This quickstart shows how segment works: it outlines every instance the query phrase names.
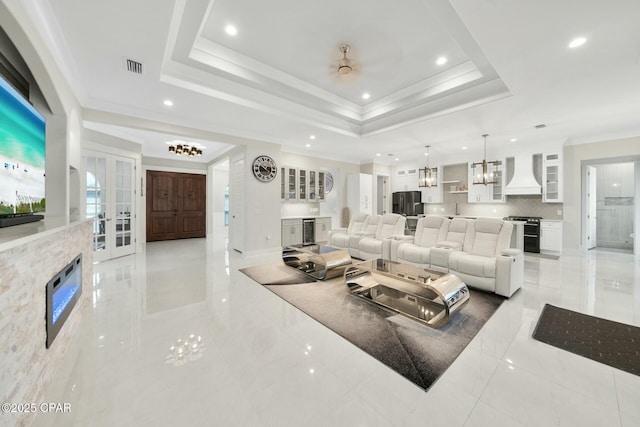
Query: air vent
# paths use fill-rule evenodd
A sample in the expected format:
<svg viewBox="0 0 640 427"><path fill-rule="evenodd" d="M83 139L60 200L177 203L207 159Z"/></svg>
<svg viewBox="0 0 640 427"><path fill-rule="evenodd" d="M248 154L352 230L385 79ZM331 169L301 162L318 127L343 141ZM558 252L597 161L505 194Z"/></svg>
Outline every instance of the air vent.
<svg viewBox="0 0 640 427"><path fill-rule="evenodd" d="M127 71L137 74L142 75L143 73L143 63L132 59L126 59L126 67Z"/></svg>
<svg viewBox="0 0 640 427"><path fill-rule="evenodd" d="M546 127L546 125L544 124L538 124L534 126L537 129L542 129Z"/></svg>

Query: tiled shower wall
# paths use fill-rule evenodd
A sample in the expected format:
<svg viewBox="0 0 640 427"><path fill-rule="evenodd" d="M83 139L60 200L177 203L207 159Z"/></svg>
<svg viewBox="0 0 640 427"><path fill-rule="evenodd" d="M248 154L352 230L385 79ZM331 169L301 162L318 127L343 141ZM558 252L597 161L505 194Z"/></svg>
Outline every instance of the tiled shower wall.
<svg viewBox="0 0 640 427"><path fill-rule="evenodd" d="M596 235L598 247L633 249L631 234L633 233L635 208L634 207L634 163L623 163L596 165L596 215L597 231Z"/></svg>
<svg viewBox="0 0 640 427"><path fill-rule="evenodd" d="M493 204L486 204L468 203L467 194L450 194L450 186L459 186L467 184L467 164L444 166L443 181L461 181L458 183L444 184L444 204L425 204L425 214L477 216L500 217L511 216L535 216L547 219L562 219L562 203L542 203L542 197L537 195L507 196L505 203Z"/></svg>

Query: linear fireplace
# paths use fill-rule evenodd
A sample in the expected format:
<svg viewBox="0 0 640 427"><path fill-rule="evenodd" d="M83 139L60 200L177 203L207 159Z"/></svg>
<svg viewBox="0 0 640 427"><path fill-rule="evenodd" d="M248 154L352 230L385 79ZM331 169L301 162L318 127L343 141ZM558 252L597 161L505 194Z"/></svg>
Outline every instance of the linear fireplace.
<svg viewBox="0 0 640 427"><path fill-rule="evenodd" d="M46 348L49 348L77 302L82 292L82 254L80 254L70 263L47 283L46 288Z"/></svg>

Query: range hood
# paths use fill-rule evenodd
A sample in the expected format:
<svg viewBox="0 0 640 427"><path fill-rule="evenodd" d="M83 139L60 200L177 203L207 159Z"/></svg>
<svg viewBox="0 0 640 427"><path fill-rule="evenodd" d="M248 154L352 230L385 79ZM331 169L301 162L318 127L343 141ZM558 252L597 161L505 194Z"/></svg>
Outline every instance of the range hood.
<svg viewBox="0 0 640 427"><path fill-rule="evenodd" d="M542 193L541 185L535 177L533 167L533 156L529 155L520 155L514 157L513 178L508 182L503 191L505 195L541 195Z"/></svg>

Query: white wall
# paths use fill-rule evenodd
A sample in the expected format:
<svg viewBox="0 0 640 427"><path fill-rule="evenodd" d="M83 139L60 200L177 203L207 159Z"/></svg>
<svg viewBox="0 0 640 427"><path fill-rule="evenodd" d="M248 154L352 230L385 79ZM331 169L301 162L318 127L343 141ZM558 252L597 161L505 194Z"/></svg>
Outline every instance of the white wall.
<svg viewBox="0 0 640 427"><path fill-rule="evenodd" d="M46 117L46 215L69 218L70 206L77 208L81 203L79 199L80 194L70 194L70 177L72 173L70 167L80 169L80 142L82 138L82 122L81 107L71 87L64 77L51 53L37 31L25 4L17 1L0 2L0 25L11 41L28 67L28 71L20 70L21 62L10 58L25 77L36 83L31 100L36 108ZM77 182L73 182L73 189L77 188ZM70 204L71 196L76 199Z"/></svg>
<svg viewBox="0 0 640 427"><path fill-rule="evenodd" d="M229 161L228 159L217 164L208 166L208 172L209 178L207 179L208 185L207 192L209 201L207 207L208 224L207 231L208 235L217 232L225 227L224 222L224 204L225 190L229 183Z"/></svg>

